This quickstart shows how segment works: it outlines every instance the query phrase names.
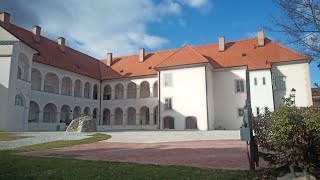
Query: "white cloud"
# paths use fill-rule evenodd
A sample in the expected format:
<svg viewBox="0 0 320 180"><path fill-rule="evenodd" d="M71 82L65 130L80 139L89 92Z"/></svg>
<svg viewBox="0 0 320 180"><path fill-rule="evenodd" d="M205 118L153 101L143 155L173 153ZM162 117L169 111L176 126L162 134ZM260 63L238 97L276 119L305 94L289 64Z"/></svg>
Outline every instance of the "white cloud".
<svg viewBox="0 0 320 180"><path fill-rule="evenodd" d="M173 19L182 25L187 23L182 19L183 11L183 7L188 6L194 8L199 8L204 5L207 1L201 0L195 0L182 3L180 0L165 0L158 3L151 0L129 0L88 1L68 0L44 1L33 1L27 2L20 0L20 5L24 3L23 8L28 12L37 17L38 21L29 23L38 23L42 28L42 34L55 39L60 36L65 36L67 45L98 58L104 57L107 52L113 52L115 56L128 54L137 53L139 48L143 47L154 50L162 47L170 41L167 38L154 35L147 30L150 23L164 23L167 18Z"/></svg>
<svg viewBox="0 0 320 180"><path fill-rule="evenodd" d="M205 13L209 11L213 8L213 5L211 1L209 0L180 0L181 3L189 6L193 8L197 8L197 9L201 10L201 12Z"/></svg>

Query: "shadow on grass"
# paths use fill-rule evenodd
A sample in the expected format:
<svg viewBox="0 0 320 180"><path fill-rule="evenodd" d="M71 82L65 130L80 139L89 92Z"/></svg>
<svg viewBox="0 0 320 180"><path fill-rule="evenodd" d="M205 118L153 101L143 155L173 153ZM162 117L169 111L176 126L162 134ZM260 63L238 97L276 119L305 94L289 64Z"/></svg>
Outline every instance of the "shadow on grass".
<svg viewBox="0 0 320 180"><path fill-rule="evenodd" d="M11 141L21 139L28 138L31 136L22 136L16 133L8 132L0 132L0 141Z"/></svg>

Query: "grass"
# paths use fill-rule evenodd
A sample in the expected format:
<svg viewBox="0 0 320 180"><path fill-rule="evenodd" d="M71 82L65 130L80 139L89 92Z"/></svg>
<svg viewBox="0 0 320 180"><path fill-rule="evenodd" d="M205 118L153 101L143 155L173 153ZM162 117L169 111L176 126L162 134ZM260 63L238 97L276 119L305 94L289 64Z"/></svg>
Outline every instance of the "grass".
<svg viewBox="0 0 320 180"><path fill-rule="evenodd" d="M0 132L0 141L11 141L21 139L28 138L28 136L23 136L15 134L17 133L5 132Z"/></svg>
<svg viewBox="0 0 320 180"><path fill-rule="evenodd" d="M0 179L78 179L140 179L138 180L147 179L223 179L260 179L265 172L261 171L254 172L250 171L230 171L201 169L189 167L169 166L145 165L130 163L124 163L114 162L79 160L67 158L32 157L26 156L15 155L7 151L0 151Z"/></svg>
<svg viewBox="0 0 320 180"><path fill-rule="evenodd" d="M35 151L49 149L56 148L60 148L70 146L85 144L89 144L92 143L97 142L111 138L111 136L106 134L99 133L95 133L97 134L88 135L89 137L84 139L78 140L63 140L55 141L39 144L32 145L20 147L13 149L13 151L18 152Z"/></svg>

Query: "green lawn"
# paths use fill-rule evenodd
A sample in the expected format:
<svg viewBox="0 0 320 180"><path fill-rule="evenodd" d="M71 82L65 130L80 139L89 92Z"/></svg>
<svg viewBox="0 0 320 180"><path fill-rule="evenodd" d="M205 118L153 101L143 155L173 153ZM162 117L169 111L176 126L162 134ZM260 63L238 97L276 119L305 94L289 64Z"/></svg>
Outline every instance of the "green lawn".
<svg viewBox="0 0 320 180"><path fill-rule="evenodd" d="M36 157L16 155L17 152L26 151L41 150L45 149L63 147L81 144L86 144L96 142L110 138L112 136L97 133L83 140L57 141L35 145L22 147L8 151L0 151L0 179L81 179L146 179L236 179L270 179L261 177L268 177L276 172L270 170L266 171L260 170L255 172L249 171L229 171L201 169L189 167L169 166L145 165L130 163L111 162L101 161L88 161L72 159L72 157L67 158L47 157Z"/></svg>
<svg viewBox="0 0 320 180"><path fill-rule="evenodd" d="M28 136L21 136L14 133L8 132L0 132L0 141L10 141L19 139L28 138Z"/></svg>

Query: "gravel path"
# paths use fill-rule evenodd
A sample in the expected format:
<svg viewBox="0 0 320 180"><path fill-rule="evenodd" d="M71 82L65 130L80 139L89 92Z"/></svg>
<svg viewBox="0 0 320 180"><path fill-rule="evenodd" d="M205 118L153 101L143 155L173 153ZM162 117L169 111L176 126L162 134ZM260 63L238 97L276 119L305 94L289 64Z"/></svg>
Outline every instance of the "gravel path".
<svg viewBox="0 0 320 180"><path fill-rule="evenodd" d="M163 142L186 141L209 140L240 140L240 132L237 130L232 131L220 130L216 130L212 131L119 131L103 132L112 136L112 138L105 141L111 142L134 143L156 143Z"/></svg>
<svg viewBox="0 0 320 180"><path fill-rule="evenodd" d="M29 138L20 139L11 141L0 141L0 149L4 150L5 149L13 149L18 147L30 145L43 143L60 140L78 140L82 139L87 138L89 133L77 133L57 132L26 132L20 133L19 131L18 135L27 136L29 136Z"/></svg>

